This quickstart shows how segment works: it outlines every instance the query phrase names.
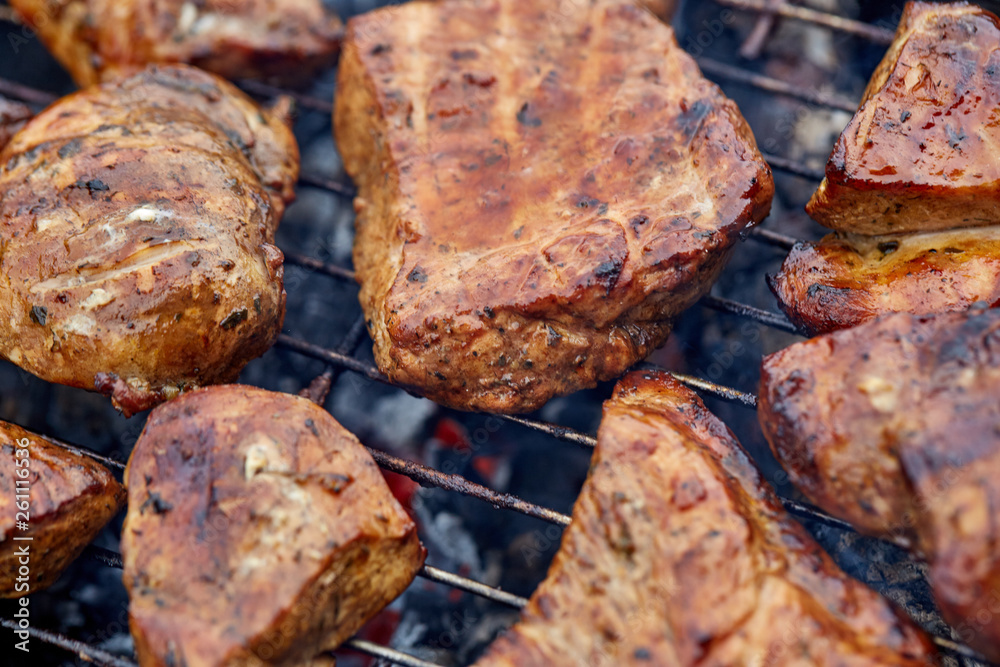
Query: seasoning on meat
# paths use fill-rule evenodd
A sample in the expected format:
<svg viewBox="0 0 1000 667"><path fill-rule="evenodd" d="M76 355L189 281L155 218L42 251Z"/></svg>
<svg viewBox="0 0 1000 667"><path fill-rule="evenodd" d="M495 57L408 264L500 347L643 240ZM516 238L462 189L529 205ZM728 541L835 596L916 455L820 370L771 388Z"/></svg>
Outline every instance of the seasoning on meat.
<svg viewBox="0 0 1000 667"><path fill-rule="evenodd" d="M996 158L1000 137L995 115L1000 103L1000 24L994 14L966 2L948 3L911 2L906 5L895 39L869 83L858 112L839 138L827 165L826 177L806 209L813 218L832 229L873 235L1000 224L1000 162Z"/></svg>
<svg viewBox="0 0 1000 667"><path fill-rule="evenodd" d="M150 64L187 63L230 79L257 78L280 83L303 83L319 69L334 64L342 34L342 22L319 0L10 0L11 4L80 86L90 86L113 75Z"/></svg>
<svg viewBox="0 0 1000 667"><path fill-rule="evenodd" d="M422 565L425 556L413 522L392 495L377 466L363 446L325 411L303 398L237 385L206 388L183 396L154 410L138 442L127 467L128 511L123 532L124 581L130 597L130 625L140 666L319 665L319 655L338 646L406 588Z"/></svg>
<svg viewBox="0 0 1000 667"><path fill-rule="evenodd" d="M612 665L655 665L665 667L703 665L913 666L931 664L935 654L926 636L887 601L841 571L800 525L790 518L732 434L691 391L665 373L631 373L622 380L605 406L592 466L546 580L538 587L518 624L494 643L477 667Z"/></svg>
<svg viewBox="0 0 1000 667"><path fill-rule="evenodd" d="M880 236L865 236L848 233L834 233L816 243L799 242L791 251L777 274L768 278L782 311L808 336L854 326L885 313L904 312L923 314L965 310L979 302L1000 306L1000 226Z"/></svg>
<svg viewBox="0 0 1000 667"><path fill-rule="evenodd" d="M347 170L359 186L354 260L378 366L393 380L448 406L500 412L529 412L548 400L618 375L666 340L673 318L707 291L742 233L768 213L773 191L772 176L735 104L702 76L691 58L677 46L671 28L631 2L614 0L556 4L503 0L446 0L408 3L352 18L345 37L334 120L336 136Z"/></svg>
<svg viewBox="0 0 1000 667"><path fill-rule="evenodd" d="M108 470L91 459L50 443L39 436L9 423L0 422L0 597L20 597L51 586L125 503L125 491Z"/></svg>
<svg viewBox="0 0 1000 667"><path fill-rule="evenodd" d="M126 415L145 409L192 387L234 380L245 364L268 349L279 332L285 309L282 253L273 245L274 233L298 175L298 150L287 124L287 106L263 111L233 86L212 75L187 66L152 67L136 75L70 95L37 115L0 154L0 230L3 246L0 269L8 287L0 293L0 355L45 380L99 391L109 396Z"/></svg>
<svg viewBox="0 0 1000 667"><path fill-rule="evenodd" d="M860 326L799 343L764 359L759 414L764 433L792 481L816 504L865 533L885 537L916 550L929 563L929 579L943 617L956 628L962 640L994 660L1000 660L1000 615L982 613L1000 605L1000 530L994 517L1000 496L1000 310L977 310L928 316L891 314Z"/></svg>

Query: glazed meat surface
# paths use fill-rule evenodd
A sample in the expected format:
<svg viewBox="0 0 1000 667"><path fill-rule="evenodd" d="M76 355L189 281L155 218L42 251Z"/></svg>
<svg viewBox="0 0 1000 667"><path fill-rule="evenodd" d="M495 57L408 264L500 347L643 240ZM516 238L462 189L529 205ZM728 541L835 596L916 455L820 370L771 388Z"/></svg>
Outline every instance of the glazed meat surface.
<svg viewBox="0 0 1000 667"><path fill-rule="evenodd" d="M24 125L33 114L30 108L22 104L14 102L0 96L0 151Z"/></svg>
<svg viewBox="0 0 1000 667"><path fill-rule="evenodd" d="M1000 224L1000 164L995 157L1000 148L1000 129L994 115L1000 103L1000 26L995 15L971 4L910 2L906 6L895 39L868 86L860 108L839 139L827 165L826 177L806 209L815 220L836 230L873 234Z"/></svg>
<svg viewBox="0 0 1000 667"><path fill-rule="evenodd" d="M691 391L666 374L630 373L617 385L613 398L606 403L591 469L546 580L539 586L517 625L494 643L477 667L610 665L705 666L766 665L774 666L927 665L934 656L927 639L886 600L842 572L799 524L789 518L734 436Z"/></svg>
<svg viewBox="0 0 1000 667"><path fill-rule="evenodd" d="M607 0L554 6L510 0L446 0L408 3L353 18L347 27L335 111L335 133L347 170L359 186L354 260L378 366L393 380L448 406L502 412L528 412L552 398L618 375L664 341L673 318L708 290L739 236L768 213L773 190L772 176L736 106L701 75L692 60L677 46L670 28L630 2Z"/></svg>
<svg viewBox="0 0 1000 667"><path fill-rule="evenodd" d="M194 391L155 409L137 443L127 468L128 510L123 535L124 581L130 597L130 626L141 666L302 665L320 664L318 655L339 645L406 588L425 559L413 522L395 500L375 463L362 445L327 413L306 399L242 386L221 386Z"/></svg>
<svg viewBox="0 0 1000 667"><path fill-rule="evenodd" d="M942 231L871 237L847 233L833 233L817 243L799 243L794 247L776 275L769 277L769 282L781 308L803 332L812 335L855 326L885 313L898 312L925 314L965 310L979 302L1000 307L1000 227L977 227Z"/></svg>
<svg viewBox="0 0 1000 667"><path fill-rule="evenodd" d="M1000 605L1000 554L996 547L1000 534L994 515L1000 495L1000 310L978 310L932 316L893 314L865 324L800 343L764 359L759 415L764 432L790 477L813 502L868 534L886 537L913 548L929 562L929 579L945 620L954 625L961 639L995 660L1000 660L1000 622L994 613L984 622L982 611Z"/></svg>
<svg viewBox="0 0 1000 667"><path fill-rule="evenodd" d="M284 316L283 255L273 244L273 235L298 174L298 152L282 110L261 110L227 82L188 66L159 67L66 97L31 120L0 155L0 222L4 246L0 268L6 287L0 294L0 355L46 380L103 392L126 414L142 410L194 386L232 381L247 362L267 350L278 333Z"/></svg>
<svg viewBox="0 0 1000 667"><path fill-rule="evenodd" d="M154 64L187 63L229 78L261 78L280 83L298 83L335 61L342 32L342 22L326 8L320 0L9 0L81 87L92 85L117 73Z"/></svg>
<svg viewBox="0 0 1000 667"><path fill-rule="evenodd" d="M19 597L51 586L125 503L125 491L108 470L91 459L50 443L35 434L5 422L0 422L0 597ZM26 564L31 571L27 582L19 573L20 566ZM29 527L26 531L18 528L17 521L25 521ZM29 546L27 564L20 547ZM27 500L27 508L17 506ZM14 541L14 537L31 539ZM26 477L18 473L27 470Z"/></svg>

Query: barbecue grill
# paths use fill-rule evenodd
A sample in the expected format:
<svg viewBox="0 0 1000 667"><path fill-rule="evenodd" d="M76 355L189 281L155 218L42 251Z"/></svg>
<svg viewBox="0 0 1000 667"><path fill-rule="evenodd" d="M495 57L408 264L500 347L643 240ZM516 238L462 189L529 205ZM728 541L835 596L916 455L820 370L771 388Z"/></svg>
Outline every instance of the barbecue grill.
<svg viewBox="0 0 1000 667"><path fill-rule="evenodd" d="M297 135L304 155L298 202L288 211L277 238L286 255L287 322L274 350L249 365L240 381L282 391L306 393L361 437L418 519L430 562L404 596L336 654L343 664L363 664L365 660L416 667L467 663L507 626L545 572L586 472L603 399L610 395L610 384L555 400L531 417L452 413L390 385L373 365L350 263L353 188L344 175L329 136L334 74L328 72L310 91L283 91L261 83L239 82L246 91L264 101L284 92L298 101ZM751 232L713 292L681 318L671 340L644 364L665 367L704 396L710 408L730 425L783 498L787 509L802 521L845 570L892 598L933 635L947 665L989 665L955 637L934 611L921 563L891 544L857 535L849 526L800 500L772 459L756 424L754 393L761 355L792 343L795 329L774 307L762 277L776 267L797 238L818 237L822 230L804 217L802 205L822 175L822 167L837 132L843 128L868 77L892 37L903 3L859 10L851 0L817 0L808 7L779 0L720 0L682 7L675 22L680 44L696 57L703 71L739 103L776 175L777 195L771 218ZM117 547L117 520L53 588L32 597L31 655L11 658L16 664L77 664L80 660L115 667L133 667ZM120 473L146 416L125 420L115 415L104 397L46 384L9 365L0 366L0 415L64 446L85 453ZM71 89L68 79L7 7L0 5L0 93L42 107ZM840 63L836 75L817 87L816 67L803 67L789 54L817 44ZM386 2L335 2L345 17ZM13 630L12 606L0 604L0 625ZM4 631L0 654L12 656L14 636Z"/></svg>

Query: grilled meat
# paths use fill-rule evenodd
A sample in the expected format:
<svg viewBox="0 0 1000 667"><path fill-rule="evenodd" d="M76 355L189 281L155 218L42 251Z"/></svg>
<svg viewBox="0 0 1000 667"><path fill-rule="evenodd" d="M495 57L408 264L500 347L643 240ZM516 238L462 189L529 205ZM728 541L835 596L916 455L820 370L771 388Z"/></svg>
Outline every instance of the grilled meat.
<svg viewBox="0 0 1000 667"><path fill-rule="evenodd" d="M690 391L666 374L631 373L622 380L605 406L592 467L546 580L537 589L518 624L494 644L477 667L551 665L839 665L927 665L934 655L926 637L879 595L842 573L796 521L791 520L733 435Z"/></svg>
<svg viewBox="0 0 1000 667"><path fill-rule="evenodd" d="M870 237L847 233L831 234L818 243L799 243L791 251L778 274L768 279L782 309L799 328L811 335L854 326L888 312L907 312L922 314L964 310L979 302L1000 306L1000 227L980 227L942 231Z"/></svg>
<svg viewBox="0 0 1000 667"><path fill-rule="evenodd" d="M0 597L20 597L50 586L121 508L125 500L125 491L107 469L90 459L48 442L36 435L9 423L0 422ZM26 565L30 572L26 578L18 571ZM27 561L23 549L28 546Z"/></svg>
<svg viewBox="0 0 1000 667"><path fill-rule="evenodd" d="M0 229L4 248L0 264L7 288L0 293L0 355L46 380L104 392L126 415L145 409L190 387L234 380L246 362L267 350L280 330L285 302L281 253L273 244L274 232L297 177L299 154L282 110L262 111L231 85L214 76L186 66L153 67L131 77L67 96L34 118L0 154Z"/></svg>
<svg viewBox="0 0 1000 667"><path fill-rule="evenodd" d="M353 18L347 27L336 102L335 133L347 170L359 185L354 260L377 363L391 379L450 407L519 413L537 408L554 395L568 393L620 374L666 339L672 318L707 291L739 236L768 213L773 190L772 177L737 106L701 76L693 61L677 46L670 28L630 2L607 0L559 5L515 0L445 0L441 2L413 2Z"/></svg>
<svg viewBox="0 0 1000 667"><path fill-rule="evenodd" d="M80 86L90 86L122 70L138 69L148 64L188 63L228 78L261 78L281 83L301 83L321 68L334 64L342 31L341 21L318 0L9 0Z"/></svg>
<svg viewBox="0 0 1000 667"><path fill-rule="evenodd" d="M221 386L191 392L154 410L138 442L127 467L128 511L123 532L124 581L130 597L130 625L140 666L311 665L321 652L335 648L407 587L425 559L413 522L394 499L376 464L360 443L325 411L303 398L241 386Z"/></svg>
<svg viewBox="0 0 1000 667"><path fill-rule="evenodd" d="M994 518L1000 492L1000 310L926 316L896 314L795 345L764 359L759 418L770 445L794 482L813 502L868 534L887 537L915 549L929 562L929 580L944 618L955 626L961 639L995 660L1000 660L1000 618L994 613L1000 602L1000 530Z"/></svg>
<svg viewBox="0 0 1000 667"><path fill-rule="evenodd" d="M30 108L22 104L11 101L0 96L0 151L24 125L33 114Z"/></svg>
<svg viewBox="0 0 1000 667"><path fill-rule="evenodd" d="M925 231L1000 223L1000 165L995 156L1000 147L1000 129L995 121L995 110L1000 104L1000 24L994 14L967 3L908 2L892 45L869 83L860 108L839 139L827 165L826 178L806 208L813 218L832 229L873 235L909 231Z"/></svg>

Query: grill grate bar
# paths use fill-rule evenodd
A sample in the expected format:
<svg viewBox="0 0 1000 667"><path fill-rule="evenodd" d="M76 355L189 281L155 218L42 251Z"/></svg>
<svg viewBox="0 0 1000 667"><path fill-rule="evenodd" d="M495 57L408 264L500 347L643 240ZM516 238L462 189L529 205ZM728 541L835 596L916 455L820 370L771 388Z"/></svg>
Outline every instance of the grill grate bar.
<svg viewBox="0 0 1000 667"><path fill-rule="evenodd" d="M782 314L758 308L729 299L708 294L701 299L700 303L709 308L722 312L733 314L751 319L776 329L797 335L798 329Z"/></svg>
<svg viewBox="0 0 1000 667"><path fill-rule="evenodd" d="M592 448L596 446L596 438L579 432L569 428L557 425L524 418L516 415L495 415L510 422L544 433L561 440L578 444L585 447Z"/></svg>
<svg viewBox="0 0 1000 667"><path fill-rule="evenodd" d="M67 637L58 633L30 626L27 630L30 637L38 639L46 643L56 646L76 655L83 659L103 667L137 667L136 662L121 657L81 641ZM21 630L14 621L0 617L0 626L13 630Z"/></svg>
<svg viewBox="0 0 1000 667"><path fill-rule="evenodd" d="M355 638L344 643L343 646L373 657L387 660L395 664L405 667L442 667L436 663L430 662L379 644L366 640Z"/></svg>
<svg viewBox="0 0 1000 667"><path fill-rule="evenodd" d="M272 98L283 96L291 97L300 106L311 110L328 114L332 114L333 106L331 101L322 99L296 91L285 89L258 81L248 80L238 80L235 84L248 93L259 97Z"/></svg>
<svg viewBox="0 0 1000 667"><path fill-rule="evenodd" d="M444 473L418 463L402 459L377 449L366 447L380 467L393 472L404 475L421 484L432 486L474 497L491 504L498 509L508 509L561 526L567 526L570 522L569 516L524 500L511 494L501 493L466 479L460 475Z"/></svg>
<svg viewBox="0 0 1000 667"><path fill-rule="evenodd" d="M716 0L719 4L739 9L771 14L829 28L838 31L858 36L879 44L890 44L894 36L894 31L889 29L822 11L800 6L791 5L781 1L775 5L765 0Z"/></svg>
<svg viewBox="0 0 1000 667"><path fill-rule="evenodd" d="M791 250L800 240L762 227L754 227L750 233L749 238L759 242L771 245L787 250Z"/></svg>
<svg viewBox="0 0 1000 667"><path fill-rule="evenodd" d="M778 79L759 74L708 58L702 57L697 59L698 66L705 72L715 77L720 77L748 85L779 95L791 97L816 105L844 111L853 114L857 109L857 103L843 97L815 90L803 89Z"/></svg>
<svg viewBox="0 0 1000 667"><path fill-rule="evenodd" d="M450 586L506 605L515 608L522 608L528 603L528 599L449 572L425 565L419 574L427 579Z"/></svg>
<svg viewBox="0 0 1000 667"><path fill-rule="evenodd" d="M313 187L329 191L348 198L353 198L357 193L356 188L351 184L328 178L319 177L308 174L301 174L299 178L299 183Z"/></svg>

